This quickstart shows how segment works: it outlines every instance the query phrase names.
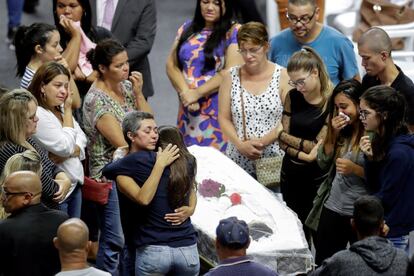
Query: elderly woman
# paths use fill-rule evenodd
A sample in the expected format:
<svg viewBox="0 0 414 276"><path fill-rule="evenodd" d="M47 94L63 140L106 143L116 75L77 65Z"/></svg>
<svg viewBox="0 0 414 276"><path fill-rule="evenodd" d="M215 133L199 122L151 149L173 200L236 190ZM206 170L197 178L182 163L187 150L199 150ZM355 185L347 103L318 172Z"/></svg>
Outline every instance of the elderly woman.
<svg viewBox="0 0 414 276"><path fill-rule="evenodd" d="M115 148L127 146L121 127L121 123L126 113L130 111L137 110L152 112L151 108L146 101L142 92L142 75L138 72L132 72L129 77L129 69L128 56L124 47L117 41L110 39L106 39L97 44L96 48L89 51L87 56L94 70L98 71L98 78L92 85L85 98L83 109L85 134L89 137L87 148L89 155L89 175L93 180L105 182L102 176L102 168L111 161ZM119 213L119 203L114 183L110 191L107 205L97 205L100 221L101 231L97 261L98 268L114 273L117 269L118 261L118 254L123 246L123 238Z"/></svg>
<svg viewBox="0 0 414 276"><path fill-rule="evenodd" d="M230 139L226 154L249 174L256 176L254 161L262 157L269 157L278 156L283 157L284 153L280 148L277 139L282 129L281 122L284 98L288 90L288 77L286 69L269 61L267 55L269 49L268 36L265 25L255 22L250 22L243 25L238 32L239 51L245 61L244 65L234 67L226 74L219 93L219 120L223 133Z"/></svg>
<svg viewBox="0 0 414 276"><path fill-rule="evenodd" d="M36 115L37 107L37 101L35 97L27 91L23 89L16 89L4 94L0 99L0 169L2 171L8 159L14 154L23 152L29 149L37 152L40 156L43 170L41 175L42 187L42 202L49 207L58 209L58 203L64 199L70 188L70 180L64 172L57 168L55 164L49 159L47 154L31 137L36 131L38 119Z"/></svg>
<svg viewBox="0 0 414 276"><path fill-rule="evenodd" d="M239 25L232 21L233 9L231 0L198 0L194 16L192 20L186 22L179 28L176 40L167 61L167 74L179 97L180 104L177 122L179 129L183 133L186 145L212 146L224 152L228 143L223 136L218 121L218 89L222 80L220 71L242 63L241 57L237 52L237 43L236 38Z"/></svg>

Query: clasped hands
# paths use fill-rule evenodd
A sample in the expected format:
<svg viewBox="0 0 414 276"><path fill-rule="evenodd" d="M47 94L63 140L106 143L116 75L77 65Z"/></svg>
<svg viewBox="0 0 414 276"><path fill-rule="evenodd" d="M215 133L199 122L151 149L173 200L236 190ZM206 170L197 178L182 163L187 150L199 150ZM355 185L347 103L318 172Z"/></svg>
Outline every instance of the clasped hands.
<svg viewBox="0 0 414 276"><path fill-rule="evenodd" d="M198 89L188 89L181 92L179 92L179 98L184 107L187 107L190 112L194 112L199 110L200 108L198 101L201 97L201 96L197 90Z"/></svg>

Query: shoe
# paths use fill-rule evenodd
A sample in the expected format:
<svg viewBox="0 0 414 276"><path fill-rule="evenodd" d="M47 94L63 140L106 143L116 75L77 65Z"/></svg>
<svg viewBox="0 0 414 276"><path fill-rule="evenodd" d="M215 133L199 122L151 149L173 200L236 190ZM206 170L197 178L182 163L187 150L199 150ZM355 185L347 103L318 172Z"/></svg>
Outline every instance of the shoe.
<svg viewBox="0 0 414 276"><path fill-rule="evenodd" d="M14 39L15 35L17 31L18 27L11 27L13 28L9 28L7 34L6 43L7 43L10 50L15 50Z"/></svg>

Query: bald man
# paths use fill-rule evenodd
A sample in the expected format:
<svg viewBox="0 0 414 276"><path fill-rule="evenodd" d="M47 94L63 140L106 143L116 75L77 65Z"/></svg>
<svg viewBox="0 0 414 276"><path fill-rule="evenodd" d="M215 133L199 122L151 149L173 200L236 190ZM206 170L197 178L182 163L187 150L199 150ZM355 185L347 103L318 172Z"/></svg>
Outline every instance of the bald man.
<svg viewBox="0 0 414 276"><path fill-rule="evenodd" d="M6 211L12 214L8 218L0 222L0 275L7 276L17 275L22 276L30 275L33 276L42 276L55 275L59 270L60 264L57 250L54 248L53 241L57 231L58 226L68 218L66 214L60 211L50 209L40 202L41 194L41 182L39 176L33 172L29 171L20 171L10 174L5 180L2 188L1 201Z"/></svg>
<svg viewBox="0 0 414 276"><path fill-rule="evenodd" d="M55 237L53 241L55 246L58 250L61 264L61 272L55 275L58 276L110 276L110 273L88 266L87 262L87 258L91 243L89 240L89 232L88 228L84 222L77 218L73 218L66 221L59 226L57 233L57 237Z"/></svg>
<svg viewBox="0 0 414 276"><path fill-rule="evenodd" d="M387 85L392 87L404 95L406 99L408 108L407 117L407 122L412 133L414 130L414 86L413 81L402 72L401 68L396 65L393 60L391 54L392 45L391 40L387 33L382 29L378 27L372 27L362 34L358 42L358 52L362 59L362 65L366 71L366 75L363 77L362 84L364 90L377 85Z"/></svg>

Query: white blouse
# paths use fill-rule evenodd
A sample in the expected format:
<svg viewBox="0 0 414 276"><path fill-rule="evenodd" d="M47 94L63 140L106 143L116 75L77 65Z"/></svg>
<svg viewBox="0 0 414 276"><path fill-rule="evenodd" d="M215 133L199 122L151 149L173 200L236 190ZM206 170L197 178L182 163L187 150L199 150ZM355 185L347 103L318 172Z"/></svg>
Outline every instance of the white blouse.
<svg viewBox="0 0 414 276"><path fill-rule="evenodd" d="M74 118L73 117L74 126L73 128L69 127L63 127L58 118L50 111L39 106L36 114L39 119L37 126L37 132L33 135L33 139L42 147L49 152L61 157L70 157L60 164L55 164L60 168L69 176L72 184L66 198L71 194L78 183L83 185L84 179L84 172L81 160L85 160L85 149L87 141L86 136ZM71 157L75 150L76 144L80 149L80 157Z"/></svg>

